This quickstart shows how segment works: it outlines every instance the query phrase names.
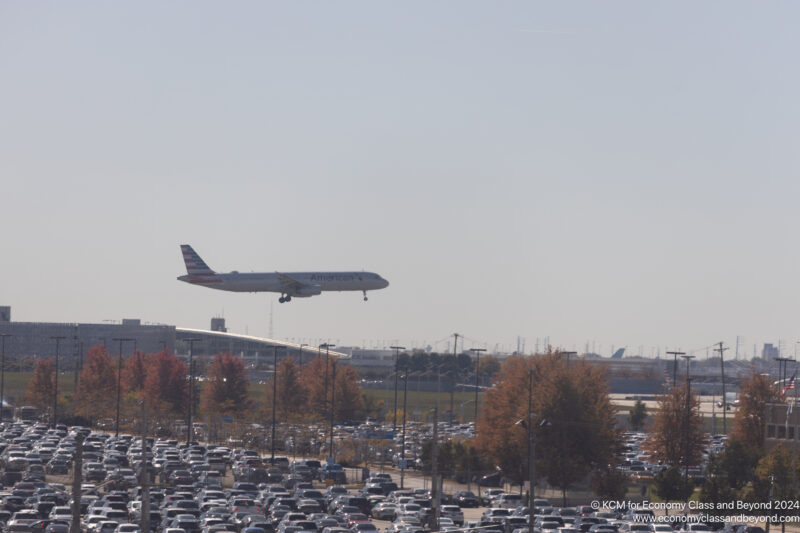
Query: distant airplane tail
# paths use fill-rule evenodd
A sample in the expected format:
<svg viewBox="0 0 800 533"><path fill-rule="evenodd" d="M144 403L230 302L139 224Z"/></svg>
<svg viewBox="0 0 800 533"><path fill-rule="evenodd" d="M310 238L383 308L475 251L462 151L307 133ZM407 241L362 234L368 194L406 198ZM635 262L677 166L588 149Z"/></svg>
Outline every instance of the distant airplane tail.
<svg viewBox="0 0 800 533"><path fill-rule="evenodd" d="M215 274L194 250L190 245L184 243L181 247L187 271L190 276L214 275Z"/></svg>

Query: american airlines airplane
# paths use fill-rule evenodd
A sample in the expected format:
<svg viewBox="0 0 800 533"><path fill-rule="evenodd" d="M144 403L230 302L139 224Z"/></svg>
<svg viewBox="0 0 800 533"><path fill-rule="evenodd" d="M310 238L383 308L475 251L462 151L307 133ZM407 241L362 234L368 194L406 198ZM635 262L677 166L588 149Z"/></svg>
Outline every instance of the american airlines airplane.
<svg viewBox="0 0 800 533"><path fill-rule="evenodd" d="M390 284L378 274L369 272L337 272L241 273L234 271L227 273L217 273L210 269L190 245L183 244L181 247L188 274L177 277L178 280L193 284L221 290L237 292L276 292L281 294L278 302L282 303L291 301L292 297L309 297L317 295L324 291L362 291L366 302L368 290L376 290L385 288Z"/></svg>

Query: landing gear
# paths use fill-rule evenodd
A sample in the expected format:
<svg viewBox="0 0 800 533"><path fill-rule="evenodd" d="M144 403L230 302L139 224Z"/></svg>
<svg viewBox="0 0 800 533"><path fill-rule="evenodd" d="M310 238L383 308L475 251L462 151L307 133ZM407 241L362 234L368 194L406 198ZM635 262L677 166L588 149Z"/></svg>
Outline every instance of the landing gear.
<svg viewBox="0 0 800 533"><path fill-rule="evenodd" d="M368 300L368 298L366 294L366 290L363 291L364 296L363 300L366 301Z"/></svg>
<svg viewBox="0 0 800 533"><path fill-rule="evenodd" d="M287 303L291 301L291 296L289 295L285 295L287 296L281 296L279 299L279 303L283 303L287 302Z"/></svg>

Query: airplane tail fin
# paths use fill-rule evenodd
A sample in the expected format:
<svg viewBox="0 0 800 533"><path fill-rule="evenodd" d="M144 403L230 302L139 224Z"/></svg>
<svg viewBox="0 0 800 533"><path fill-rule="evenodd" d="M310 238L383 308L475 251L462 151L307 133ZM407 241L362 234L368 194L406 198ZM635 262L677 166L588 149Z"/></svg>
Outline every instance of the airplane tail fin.
<svg viewBox="0 0 800 533"><path fill-rule="evenodd" d="M194 250L190 245L184 243L181 247L188 275L204 275L215 274Z"/></svg>

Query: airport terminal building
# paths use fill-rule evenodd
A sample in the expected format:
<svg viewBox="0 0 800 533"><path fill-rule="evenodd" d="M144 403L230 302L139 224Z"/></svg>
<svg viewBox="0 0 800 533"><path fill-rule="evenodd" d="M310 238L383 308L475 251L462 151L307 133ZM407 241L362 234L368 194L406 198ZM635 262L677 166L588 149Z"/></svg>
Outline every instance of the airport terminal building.
<svg viewBox="0 0 800 533"><path fill-rule="evenodd" d="M273 358L293 357L297 360L306 361L320 354L318 347L313 347L260 337L228 333L223 318L212 318L210 330L182 328L171 325L142 323L140 319L124 319L120 322L92 324L78 323L17 322L11 320L11 307L0 307L0 340L7 361L31 361L37 358L50 358L59 357L59 367L64 370L79 368L87 351L92 346L103 345L111 355L131 356L136 350L148 353L155 353L165 349L187 358L191 349L193 356L211 356L228 351L241 357L253 367L262 363L271 366ZM331 351L330 356L344 358L347 354Z"/></svg>

